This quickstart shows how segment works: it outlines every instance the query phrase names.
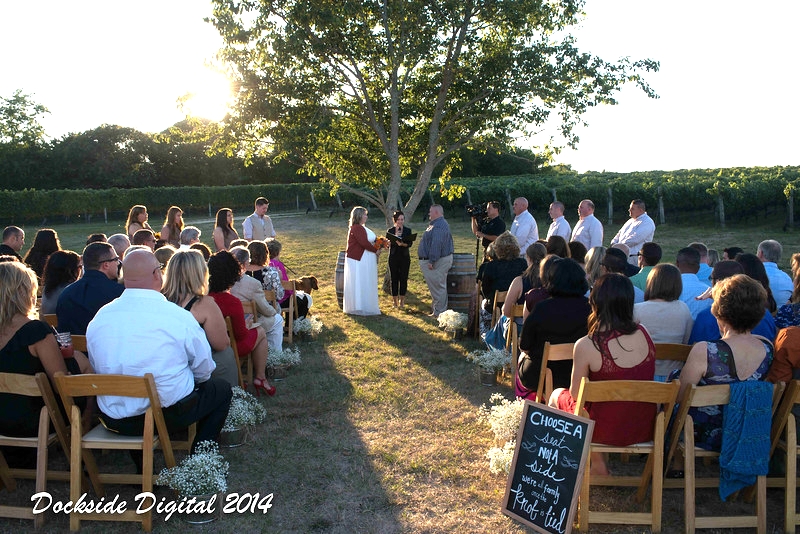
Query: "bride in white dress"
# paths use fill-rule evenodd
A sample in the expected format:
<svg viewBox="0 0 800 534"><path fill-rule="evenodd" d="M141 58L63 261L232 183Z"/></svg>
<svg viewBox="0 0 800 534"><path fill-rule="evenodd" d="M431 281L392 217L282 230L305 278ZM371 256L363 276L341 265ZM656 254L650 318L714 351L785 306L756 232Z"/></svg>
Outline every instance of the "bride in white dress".
<svg viewBox="0 0 800 534"><path fill-rule="evenodd" d="M376 234L365 226L368 216L366 208L358 206L351 211L349 232L344 269L343 313L357 315L380 315L378 299L378 276L377 259L382 249L375 246Z"/></svg>

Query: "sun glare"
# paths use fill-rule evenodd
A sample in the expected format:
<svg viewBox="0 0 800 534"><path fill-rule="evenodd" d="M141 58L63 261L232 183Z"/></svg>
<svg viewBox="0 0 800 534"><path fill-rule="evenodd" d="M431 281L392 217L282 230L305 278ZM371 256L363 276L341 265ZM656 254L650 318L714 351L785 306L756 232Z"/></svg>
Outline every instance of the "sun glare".
<svg viewBox="0 0 800 534"><path fill-rule="evenodd" d="M228 111L231 98L232 98L230 82L224 74L207 68L205 73L194 80L188 93L180 99L183 112L188 116L202 118L217 122L221 121Z"/></svg>

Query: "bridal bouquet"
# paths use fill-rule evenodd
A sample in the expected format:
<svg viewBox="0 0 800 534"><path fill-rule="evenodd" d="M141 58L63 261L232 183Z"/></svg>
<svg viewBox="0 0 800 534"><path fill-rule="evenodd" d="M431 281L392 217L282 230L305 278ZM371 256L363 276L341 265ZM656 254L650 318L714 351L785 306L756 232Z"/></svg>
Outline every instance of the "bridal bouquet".
<svg viewBox="0 0 800 534"><path fill-rule="evenodd" d="M389 248L390 244L390 243L389 239L383 236L378 236L375 241L374 243L375 247L380 248Z"/></svg>

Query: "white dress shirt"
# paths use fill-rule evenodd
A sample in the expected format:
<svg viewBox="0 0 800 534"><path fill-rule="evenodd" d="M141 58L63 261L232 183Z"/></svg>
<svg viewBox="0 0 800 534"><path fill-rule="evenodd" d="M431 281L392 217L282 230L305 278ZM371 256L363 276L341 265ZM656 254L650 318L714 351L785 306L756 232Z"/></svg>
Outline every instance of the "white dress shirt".
<svg viewBox="0 0 800 534"><path fill-rule="evenodd" d="M166 300L162 294L155 290L126 288L120 297L101 308L87 328L87 345L90 361L96 373L141 376L149 372L153 374L162 407L169 407L190 394L194 389L195 383L208 380L216 366L211 356L211 349L204 332L192 314L179 306ZM149 406L148 399L111 396L98 396L98 404L102 412L112 418L118 419L143 414Z"/></svg>
<svg viewBox="0 0 800 534"><path fill-rule="evenodd" d="M622 227L611 241L611 245L619 243L625 244L629 249L629 263L636 265L638 257L636 257L642 246L646 242L652 242L655 230L655 225L653 221L646 212L636 218L630 218Z"/></svg>
<svg viewBox="0 0 800 534"><path fill-rule="evenodd" d="M534 218L527 209L515 217L510 228L510 232L517 239L520 249L521 256L524 256L528 247L539 239L538 227Z"/></svg>
<svg viewBox="0 0 800 534"><path fill-rule="evenodd" d="M557 235L565 239L565 241L569 242L571 233L571 229L569 224L563 215L553 221L550 226L547 235L547 239L553 235Z"/></svg>
<svg viewBox="0 0 800 534"><path fill-rule="evenodd" d="M602 246L604 230L601 222L592 214L578 221L572 232L571 241L577 241L583 244L589 250L594 247Z"/></svg>

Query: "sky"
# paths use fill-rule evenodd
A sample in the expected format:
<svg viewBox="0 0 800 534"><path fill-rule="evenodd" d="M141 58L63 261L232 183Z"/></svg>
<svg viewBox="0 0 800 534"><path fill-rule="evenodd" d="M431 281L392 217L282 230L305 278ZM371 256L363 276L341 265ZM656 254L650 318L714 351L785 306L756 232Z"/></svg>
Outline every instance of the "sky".
<svg viewBox="0 0 800 534"><path fill-rule="evenodd" d="M800 18L800 1L788 0L754 2L709 0L586 0L586 18L575 31L579 48L608 60L652 58L661 62L660 72L647 74L647 80L661 97L651 100L631 84L618 93L619 105L595 107L583 116L589 126L580 128L578 150L564 149L555 162L570 164L575 171L635 171L744 166L797 165L800 75L795 24ZM213 27L202 19L210 15L210 3L200 0L140 0L128 2L92 0L17 2L4 0L0 25L0 96L9 97L19 88L52 112L41 121L48 135L54 138L112 123L148 132L158 132L185 118L176 101L189 92L195 95L186 105L193 114L216 120L223 117L228 88L223 75L209 66L223 42ZM547 143L548 131L522 146L529 148Z"/></svg>

